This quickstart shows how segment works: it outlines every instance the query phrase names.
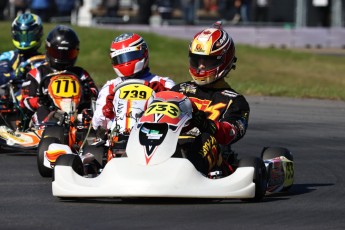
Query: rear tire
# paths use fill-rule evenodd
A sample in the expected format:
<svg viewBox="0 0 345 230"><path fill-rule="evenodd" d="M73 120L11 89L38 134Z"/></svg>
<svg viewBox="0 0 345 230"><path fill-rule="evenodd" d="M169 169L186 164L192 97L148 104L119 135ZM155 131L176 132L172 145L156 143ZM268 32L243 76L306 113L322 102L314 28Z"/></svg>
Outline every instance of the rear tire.
<svg viewBox="0 0 345 230"><path fill-rule="evenodd" d="M293 162L293 156L291 152L286 148L280 147L264 147L261 154L261 158L264 160L266 160L283 156L289 160ZM282 192L286 192L291 188L293 184L292 185L285 187L280 191ZM292 171L294 171L293 168L293 163L292 166Z"/></svg>
<svg viewBox="0 0 345 230"><path fill-rule="evenodd" d="M266 192L267 186L267 174L265 165L263 161L263 160L258 157L248 157L244 158L239 161L239 166L237 167L254 167L254 176L253 181L255 184L255 197L253 198L246 199L242 199L243 201L252 202L260 202L264 197Z"/></svg>
<svg viewBox="0 0 345 230"><path fill-rule="evenodd" d="M46 138L42 138L39 144L37 152L37 164L38 170L41 176L44 177L50 177L52 176L52 172L53 170L44 166L44 151L48 150L50 144L55 143L61 143L59 139L55 137L44 137Z"/></svg>
<svg viewBox="0 0 345 230"><path fill-rule="evenodd" d="M261 154L261 158L264 160L270 159L282 156L286 157L288 160L293 161L293 156L289 150L285 148L279 147L265 147L262 152Z"/></svg>

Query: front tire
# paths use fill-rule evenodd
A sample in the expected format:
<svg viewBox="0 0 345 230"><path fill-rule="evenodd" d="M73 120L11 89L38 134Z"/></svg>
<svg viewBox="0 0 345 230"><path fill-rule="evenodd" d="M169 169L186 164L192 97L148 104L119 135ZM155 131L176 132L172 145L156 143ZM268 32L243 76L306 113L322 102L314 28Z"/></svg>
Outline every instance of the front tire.
<svg viewBox="0 0 345 230"><path fill-rule="evenodd" d="M68 166L72 168L78 175L83 176L84 174L84 167L82 162L79 156L74 154L65 154L60 156L59 156L56 161L55 166ZM54 175L53 177L53 182L54 180Z"/></svg>
<svg viewBox="0 0 345 230"><path fill-rule="evenodd" d="M44 165L44 153L47 149L48 150L50 144L55 143L61 143L59 139L55 137L45 137L47 138L42 138L39 144L37 152L37 164L38 170L41 176L44 177L51 177L52 175L52 169L45 166Z"/></svg>
<svg viewBox="0 0 345 230"><path fill-rule="evenodd" d="M258 157L247 157L245 158L244 158L239 161L239 166L237 167L254 167L254 176L253 181L255 184L255 197L253 198L246 199L242 199L243 201L252 202L260 202L264 197L266 192L267 186L267 174L265 165L262 159Z"/></svg>

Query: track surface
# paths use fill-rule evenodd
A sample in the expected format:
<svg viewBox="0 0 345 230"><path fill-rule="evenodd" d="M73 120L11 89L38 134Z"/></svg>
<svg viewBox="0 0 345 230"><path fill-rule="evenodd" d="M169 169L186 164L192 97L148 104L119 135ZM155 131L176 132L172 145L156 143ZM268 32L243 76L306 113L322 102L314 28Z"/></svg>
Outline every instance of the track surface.
<svg viewBox="0 0 345 230"><path fill-rule="evenodd" d="M323 100L295 99L264 97L247 97L251 107L250 125L247 134L242 141L234 145L234 149L242 156L249 155L259 155L263 146L281 146L289 148L294 153L295 163L295 184L288 195L272 196L266 198L262 203L244 203L237 200L217 201L210 202L202 200L138 200L129 202L113 199L70 201L61 201L51 195L51 179L41 178L36 167L36 158L33 154L1 149L0 160L0 229L186 229L304 229L345 229L345 162L345 102L339 102Z"/></svg>

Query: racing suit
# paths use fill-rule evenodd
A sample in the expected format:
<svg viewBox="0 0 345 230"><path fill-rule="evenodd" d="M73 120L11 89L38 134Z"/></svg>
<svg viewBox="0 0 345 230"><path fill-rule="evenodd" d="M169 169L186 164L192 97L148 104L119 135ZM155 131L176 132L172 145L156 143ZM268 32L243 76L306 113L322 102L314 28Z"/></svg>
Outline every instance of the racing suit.
<svg viewBox="0 0 345 230"><path fill-rule="evenodd" d="M17 50L10 51L4 52L0 55L0 86L15 78L24 78L26 74L29 70L37 67L45 62L45 55L41 55L41 54L37 52L25 54L21 53Z"/></svg>
<svg viewBox="0 0 345 230"><path fill-rule="evenodd" d="M225 173L231 173L233 169L223 158L221 153L223 148L232 144L239 140L245 135L248 124L250 108L248 103L243 95L241 95L234 90L222 79L209 85L202 87L191 81L178 84L170 90L179 92L189 97L192 102L194 103L198 110L204 111L205 117L213 126L207 130L200 130L194 127L192 122L186 135L195 136L197 138L191 138L192 143L185 144L182 142L182 149L185 153L187 158L193 163L198 170L206 175L217 167L223 168L225 163L227 169Z"/></svg>
<svg viewBox="0 0 345 230"><path fill-rule="evenodd" d="M51 108L49 103L48 96L47 87L49 83L48 81L46 82L43 90L43 96L38 96L38 90L41 80L47 75L51 73L59 72L52 68L47 64L42 65L37 68L31 70L27 75L26 79L22 85L22 97L20 102L20 106L32 115L34 112L35 114L33 118L35 124L40 124L47 116L51 112ZM83 88L83 92L80 104L78 107L78 112L81 112L82 109L86 109L91 108L92 99L97 97L98 93L98 89L92 78L90 76L88 72L82 68L74 66L66 69L66 71L73 73L78 76Z"/></svg>
<svg viewBox="0 0 345 230"><path fill-rule="evenodd" d="M96 102L96 109L92 121L93 128L96 130L100 127L105 129L109 129L111 125L111 122L115 115L114 110L113 99L115 94L114 89L117 85L129 78L124 78L118 77L107 82L101 89ZM143 73L139 79L146 81L150 87L150 83L157 83L161 86L157 88L159 89L154 89L155 91L159 91L168 90L175 85L174 81L167 77L162 77L151 73L148 67Z"/></svg>

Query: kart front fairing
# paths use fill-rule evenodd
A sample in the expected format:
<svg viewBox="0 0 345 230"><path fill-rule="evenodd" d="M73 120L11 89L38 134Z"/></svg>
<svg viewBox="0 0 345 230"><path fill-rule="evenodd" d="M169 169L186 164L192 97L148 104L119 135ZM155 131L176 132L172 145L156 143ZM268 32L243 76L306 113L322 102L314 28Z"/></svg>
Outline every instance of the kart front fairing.
<svg viewBox="0 0 345 230"><path fill-rule="evenodd" d="M43 131L43 129L36 130L32 131L21 132L19 131L15 131L5 126L0 126L0 145L7 146L13 148L30 149L34 149L38 147Z"/></svg>
<svg viewBox="0 0 345 230"><path fill-rule="evenodd" d="M175 152L179 135L183 127L187 126L192 116L192 105L188 98L178 93L172 92L160 92L149 102L148 107L137 125L132 129L126 149L127 157L114 158L107 163L101 174L94 178L88 178L78 175L71 165L56 164L54 168L54 176L52 186L53 195L59 197L165 197L188 198L251 198L255 196L254 167L240 167L230 176L218 179L210 179L201 174L190 161L184 158L173 158L172 156Z"/></svg>

